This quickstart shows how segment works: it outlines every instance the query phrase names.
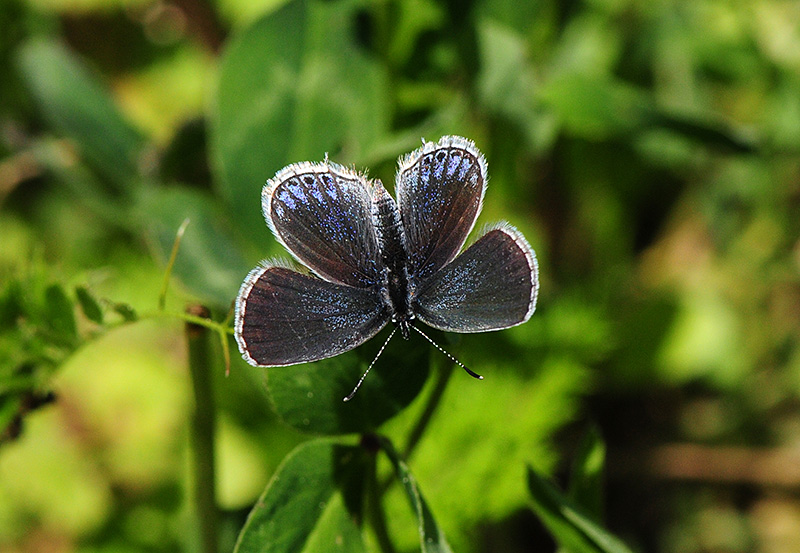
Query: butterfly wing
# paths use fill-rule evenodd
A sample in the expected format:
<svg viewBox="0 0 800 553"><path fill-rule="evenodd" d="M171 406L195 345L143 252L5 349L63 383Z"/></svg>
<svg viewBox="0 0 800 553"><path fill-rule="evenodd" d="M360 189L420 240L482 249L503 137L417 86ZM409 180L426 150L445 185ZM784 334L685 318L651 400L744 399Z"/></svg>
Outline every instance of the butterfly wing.
<svg viewBox="0 0 800 553"><path fill-rule="evenodd" d="M324 279L357 287L370 287L379 281L382 269L375 230L371 214L371 186L364 176L329 162L314 164L306 162L288 166L267 182L262 192L262 206L267 223L277 238L295 258Z"/></svg>
<svg viewBox="0 0 800 553"><path fill-rule="evenodd" d="M379 294L373 289L358 288L330 282L278 266L268 266L255 269L246 277L236 301L235 335L243 358L253 366L281 366L314 361L338 355L356 347L375 335L389 321L389 314Z"/></svg>
<svg viewBox="0 0 800 553"><path fill-rule="evenodd" d="M528 320L534 311L538 292L538 266L534 252L521 234L512 227L504 225L487 232L453 261L437 272L434 276L420 284L412 308L420 320L435 328L446 331L465 333L499 330L520 324Z"/></svg>
<svg viewBox="0 0 800 553"><path fill-rule="evenodd" d="M453 136L445 136L436 143L427 143L401 160L397 175L396 192L409 258L409 275L419 280L425 280L453 259L461 249L473 227L481 207L486 185L487 171L485 160L473 143L467 139Z"/></svg>

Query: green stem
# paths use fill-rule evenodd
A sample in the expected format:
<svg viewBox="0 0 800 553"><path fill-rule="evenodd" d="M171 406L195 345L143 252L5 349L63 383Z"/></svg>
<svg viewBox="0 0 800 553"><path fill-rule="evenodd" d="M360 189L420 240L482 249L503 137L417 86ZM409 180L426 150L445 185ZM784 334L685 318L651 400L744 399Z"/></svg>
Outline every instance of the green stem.
<svg viewBox="0 0 800 553"><path fill-rule="evenodd" d="M211 330L228 334L233 334L233 328L207 318L189 312L185 313L165 311L148 311L142 312L139 316L139 320L146 319L169 318L176 318L185 322Z"/></svg>
<svg viewBox="0 0 800 553"><path fill-rule="evenodd" d="M191 421L191 430L195 488L194 493L200 536L202 553L217 553L218 548L217 527L218 517L215 493L215 468L214 459L215 409L212 382L212 358L209 345L210 332L207 326L187 321L185 326L188 346L189 364L195 403ZM207 320L210 312L204 306L194 305L187 308L187 313L193 318Z"/></svg>
<svg viewBox="0 0 800 553"><path fill-rule="evenodd" d="M155 319L176 319L212 330L218 333L231 335L235 332L232 327L224 322L220 323L213 320L195 315L190 313L167 311L147 311L139 313L135 313L131 318L105 325L109 329L113 329L142 320Z"/></svg>

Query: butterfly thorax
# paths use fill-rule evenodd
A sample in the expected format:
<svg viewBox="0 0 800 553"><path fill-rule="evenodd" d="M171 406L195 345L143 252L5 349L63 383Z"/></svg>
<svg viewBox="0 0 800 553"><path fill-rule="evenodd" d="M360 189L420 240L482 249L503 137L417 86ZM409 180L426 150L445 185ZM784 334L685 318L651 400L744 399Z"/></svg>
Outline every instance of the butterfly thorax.
<svg viewBox="0 0 800 553"><path fill-rule="evenodd" d="M384 272L383 293L386 304L391 313L391 320L400 330L403 337L408 340L409 332L409 326L414 318L409 302L409 290L408 257L404 240L403 228L397 204L381 184L377 182L373 210L373 216L377 233L382 262L385 268Z"/></svg>

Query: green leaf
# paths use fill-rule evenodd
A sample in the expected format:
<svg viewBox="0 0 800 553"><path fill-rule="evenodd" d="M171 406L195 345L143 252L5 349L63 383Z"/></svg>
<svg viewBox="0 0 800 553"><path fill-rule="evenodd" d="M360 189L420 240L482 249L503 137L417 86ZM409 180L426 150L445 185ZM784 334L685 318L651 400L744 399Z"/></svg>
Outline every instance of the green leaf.
<svg viewBox="0 0 800 553"><path fill-rule="evenodd" d="M38 260L34 260L33 264L18 274L10 274L8 279L0 285L0 396L7 390L25 391L42 386L43 377L58 365L78 344L78 336L74 310L74 302L61 285L51 283L51 272Z"/></svg>
<svg viewBox="0 0 800 553"><path fill-rule="evenodd" d="M533 508L544 524L552 534L559 545L574 553L632 553L630 549L620 540L604 529L582 512L559 490L548 480L535 472L532 468L528 466L528 486L533 502Z"/></svg>
<svg viewBox="0 0 800 553"><path fill-rule="evenodd" d="M557 128L552 110L545 109L535 96L540 84L539 80L529 59L529 37L491 19L482 17L476 27L480 59L480 70L477 76L477 88L479 100L490 110L502 116L523 130L529 142L534 148L543 150L551 147Z"/></svg>
<svg viewBox="0 0 800 553"><path fill-rule="evenodd" d="M63 139L48 136L31 144L31 152L35 157L37 162L47 174L52 175L63 189L69 193L71 201L98 217L110 228L121 228L128 232L135 232L135 221L131 220L129 209L130 201L119 201L116 194L105 185L101 176L85 163L75 163L72 143L67 144Z"/></svg>
<svg viewBox="0 0 800 553"><path fill-rule="evenodd" d="M211 134L212 156L223 194L232 208L237 222L246 233L258 240L269 236L261 211L260 193L263 183L286 164L307 160L322 160L327 153L341 162L356 159L386 133L389 125L388 86L385 71L358 48L353 28L358 2L293 1L258 21L232 41L221 61L216 104L211 116Z"/></svg>
<svg viewBox="0 0 800 553"><path fill-rule="evenodd" d="M18 53L18 62L22 74L45 117L53 127L75 142L82 155L111 180L118 190L126 190L139 174L139 161L145 142L141 134L124 119L104 85L70 52L61 45L51 41L37 39L25 43Z"/></svg>
<svg viewBox="0 0 800 553"><path fill-rule="evenodd" d="M184 285L201 298L225 309L231 305L245 276L252 267L244 258L237 247L237 242L218 206L205 194L196 190L175 186L150 190L140 198L140 219L144 221L158 256L165 265L171 253L178 229L187 217L189 220L176 257L172 272Z"/></svg>
<svg viewBox="0 0 800 553"><path fill-rule="evenodd" d="M655 114L651 99L644 91L607 76L589 76L573 73L558 76L543 84L539 92L539 99L557 114L559 118L568 131L577 136L590 139L600 140L633 132L653 122Z"/></svg>
<svg viewBox="0 0 800 553"><path fill-rule="evenodd" d="M103 311L96 299L91 294L85 286L77 286L75 290L78 301L85 316L90 320L98 324L103 324Z"/></svg>
<svg viewBox="0 0 800 553"><path fill-rule="evenodd" d="M413 454L413 474L422 482L427 496L446 508L436 510L437 521L448 531L448 540L455 551L471 550L474 537L457 529L472 528L487 520L503 520L508 514L526 506L529 495L524 485L526 460L533 459L540 470L549 470L558 463L556 449L553 445L554 435L566 424L579 416L582 395L592 386L593 375L588 368L569 357L547 355L534 346L526 351L515 345L536 343L547 327L548 311L536 313L528 325L502 332L463 336L460 343L447 345L446 349L486 378L478 382L458 368L454 368L432 422L427 427ZM380 432L393 436L409 436L426 402L417 400L403 413L386 423ZM407 513L407 499L394 489L387 494L387 515L392 532L401 541L403 525L394 524ZM407 550L417 537L406 535L401 545ZM478 477L465 477L466 467ZM431 351L432 359L439 360L439 352ZM426 385L425 400L432 390Z"/></svg>
<svg viewBox="0 0 800 553"><path fill-rule="evenodd" d="M692 116L664 111L660 111L656 116L655 124L660 127L672 131L707 147L734 154L749 154L756 153L761 146L759 137L755 134L744 129L734 127L711 117Z"/></svg>
<svg viewBox="0 0 800 553"><path fill-rule="evenodd" d="M344 403L343 398L349 394L381 346L386 334L386 329L366 345L336 357L312 363L269 369L268 378L269 392L278 414L289 424L303 431L324 434L364 433L374 430L409 404L421 390L428 375L430 347L420 341L411 343L394 336L352 400Z"/></svg>
<svg viewBox="0 0 800 553"><path fill-rule="evenodd" d="M709 114L680 114L661 109L647 91L606 76L590 76L581 74L569 73L552 79L541 87L539 97L559 118L568 131L577 136L595 140L629 136L653 129L665 129L695 141L703 146L733 153L754 153L759 147L758 137L741 129L728 125Z"/></svg>
<svg viewBox="0 0 800 553"><path fill-rule="evenodd" d="M26 286L23 285L23 277L19 277L15 276L11 278L4 276L4 281L0 287L0 329L4 330L17 328L17 319L25 313L24 298L24 289L30 289L30 285Z"/></svg>
<svg viewBox="0 0 800 553"><path fill-rule="evenodd" d="M389 440L381 437L381 446L389 458L395 470L396 475L401 484L419 524L420 541L422 553L452 553L451 549L442 530L438 525L422 495L414 477Z"/></svg>
<svg viewBox="0 0 800 553"><path fill-rule="evenodd" d="M111 307L113 311L120 315L126 322L130 322L138 320L138 315L134 309L130 305L123 303L114 303Z"/></svg>
<svg viewBox="0 0 800 553"><path fill-rule="evenodd" d="M3 392L0 396L0 445L7 441L15 438L19 431L20 417L20 413L22 406L22 401L20 397L16 395L7 395ZM6 386L0 386L1 389Z"/></svg>
<svg viewBox="0 0 800 553"><path fill-rule="evenodd" d="M54 284L47 287L45 294L45 310L46 322L55 335L52 337L65 345L73 344L77 338L77 328L74 313L74 308L73 303L67 295L61 285Z"/></svg>
<svg viewBox="0 0 800 553"><path fill-rule="evenodd" d="M603 508L603 472L605 463L606 447L596 426L591 426L584 436L579 446L573 466L568 492L569 499L581 507L596 520L602 520Z"/></svg>
<svg viewBox="0 0 800 553"><path fill-rule="evenodd" d="M344 493L353 498L353 490L362 492L370 461L362 448L337 444L327 440L316 440L300 445L286 457L250 514L238 538L234 553L295 553L324 551L357 553L365 550L359 526L361 521L360 505L345 504Z"/></svg>

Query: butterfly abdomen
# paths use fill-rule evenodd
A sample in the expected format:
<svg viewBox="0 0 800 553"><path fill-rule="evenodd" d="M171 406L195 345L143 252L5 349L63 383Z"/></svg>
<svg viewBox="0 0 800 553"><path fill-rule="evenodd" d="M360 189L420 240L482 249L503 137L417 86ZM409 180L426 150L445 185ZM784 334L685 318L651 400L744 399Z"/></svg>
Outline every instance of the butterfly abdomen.
<svg viewBox="0 0 800 553"><path fill-rule="evenodd" d="M399 327L403 337L408 339L408 325L414 317L409 305L409 287L408 258L404 238L402 223L396 202L381 184L377 182L373 200L373 207L372 212L383 263L385 267L384 296L392 315L391 321Z"/></svg>

